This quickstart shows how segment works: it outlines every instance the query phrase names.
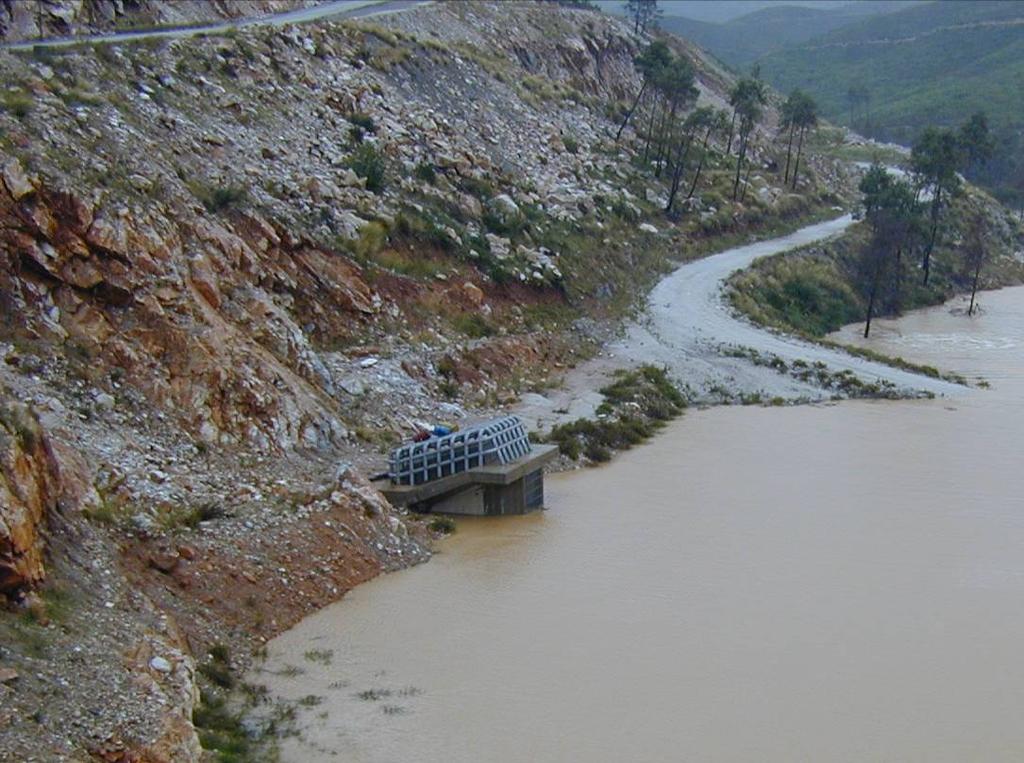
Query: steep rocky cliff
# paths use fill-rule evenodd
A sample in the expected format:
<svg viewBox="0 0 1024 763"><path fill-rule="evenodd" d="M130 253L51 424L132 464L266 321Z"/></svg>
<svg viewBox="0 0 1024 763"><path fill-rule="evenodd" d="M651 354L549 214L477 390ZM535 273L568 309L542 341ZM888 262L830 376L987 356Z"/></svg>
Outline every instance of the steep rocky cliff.
<svg viewBox="0 0 1024 763"><path fill-rule="evenodd" d="M385 17L382 26L337 22L276 29L256 27L219 36L0 55L0 343L0 592L17 612L0 613L7 638L0 657L19 677L0 681L0 754L70 759L85 750L109 760L195 760L199 749L190 722L195 661L228 640L237 656L374 574L426 559L430 531L423 519L391 508L358 473L380 464L381 451L424 421L457 421L485 415L522 392L555 383L672 262L706 252L718 236L746 235L837 203L843 172L816 157L797 194L782 190L768 123L757 144L746 203L725 201L730 164L715 159L682 216L663 216L665 186L638 162L631 133L618 146L612 139L621 110L640 86L631 60L643 43L616 19L548 4L452 2ZM675 43L697 65L703 102L721 104L730 78L695 50ZM113 700L101 707L76 694L54 692L78 672L83 686L107 680ZM75 644L101 655L83 673Z"/></svg>
<svg viewBox="0 0 1024 763"><path fill-rule="evenodd" d="M44 577L44 539L52 516L60 512L74 513L96 503L98 497L88 477L88 471L79 454L44 430L32 410L25 404L14 402L8 390L4 390L4 401L0 416L0 451L2 455L2 480L0 484L0 503L5 509L0 515L0 593L10 599L40 583Z"/></svg>
<svg viewBox="0 0 1024 763"><path fill-rule="evenodd" d="M0 40L13 42L38 38L73 36L144 27L177 26L281 12L316 4L316 0L0 0Z"/></svg>

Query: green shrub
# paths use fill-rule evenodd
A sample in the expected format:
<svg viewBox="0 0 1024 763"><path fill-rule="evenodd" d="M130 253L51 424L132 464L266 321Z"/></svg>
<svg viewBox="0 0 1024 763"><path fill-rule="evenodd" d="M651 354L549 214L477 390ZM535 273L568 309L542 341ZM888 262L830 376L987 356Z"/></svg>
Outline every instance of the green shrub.
<svg viewBox="0 0 1024 763"><path fill-rule="evenodd" d="M201 746L206 750L216 754L210 759L222 763L253 763L270 759L276 759L275 751L266 739L260 739L260 734L255 735L244 725L241 713L233 711L229 706L226 699L212 692L205 690L201 692L200 701L194 708L192 716L193 724L198 732ZM272 727L276 720L271 722Z"/></svg>
<svg viewBox="0 0 1024 763"><path fill-rule="evenodd" d="M451 380L444 380L438 384L438 393L444 398L448 400L455 400L458 398L460 390L459 385L455 382Z"/></svg>
<svg viewBox="0 0 1024 763"><path fill-rule="evenodd" d="M454 359L449 355L444 355L436 364L436 370L438 374L447 379L455 378L457 374L457 365Z"/></svg>
<svg viewBox="0 0 1024 763"><path fill-rule="evenodd" d="M589 442L586 446L584 454L589 460L595 463L603 463L611 460L611 453L608 448L600 444L593 442Z"/></svg>
<svg viewBox="0 0 1024 763"><path fill-rule="evenodd" d="M213 684L225 689L231 689L235 684L235 675L230 663L230 654L227 646L220 644L215 644L209 648L208 659L198 666L198 672Z"/></svg>
<svg viewBox="0 0 1024 763"><path fill-rule="evenodd" d="M199 199L208 212L215 214L230 209L238 208L248 200L248 192L244 187L233 184L218 186L209 186L193 183L190 187L195 196Z"/></svg>
<svg viewBox="0 0 1024 763"><path fill-rule="evenodd" d="M357 147L349 159L347 164L359 177L366 179L366 189L379 194L385 189L388 164L385 155L378 149L372 145L364 143Z"/></svg>
<svg viewBox="0 0 1024 763"><path fill-rule="evenodd" d="M609 460L613 450L627 449L649 438L670 419L680 414L686 406L686 399L670 381L664 369L646 365L631 371L619 371L616 380L601 390L606 400L597 408L599 420L581 419L554 427L545 440L558 445L561 453L572 460L585 456L590 462L599 463Z"/></svg>
<svg viewBox="0 0 1024 763"><path fill-rule="evenodd" d="M813 272L793 274L782 283L780 289L767 295L769 304L782 315L787 323L809 333L820 335L837 329L843 325L858 320L861 316L861 309L857 299L846 285Z"/></svg>
<svg viewBox="0 0 1024 763"><path fill-rule="evenodd" d="M471 338L477 339L492 336L495 332L494 326L488 321L486 317L478 313L463 313L456 317L452 322L454 328L459 332Z"/></svg>
<svg viewBox="0 0 1024 763"><path fill-rule="evenodd" d="M217 661L212 660L201 664L198 668L198 672L212 683L220 687L229 689L233 687L235 683L235 678L229 666Z"/></svg>
<svg viewBox="0 0 1024 763"><path fill-rule="evenodd" d="M376 125L374 119L368 114L361 112L357 112L352 114L348 117L348 121L362 130L366 133L376 133Z"/></svg>
<svg viewBox="0 0 1024 763"><path fill-rule="evenodd" d="M579 143L574 137L566 135L562 137L562 143L568 153L577 154L579 150Z"/></svg>
<svg viewBox="0 0 1024 763"><path fill-rule="evenodd" d="M133 507L120 498L100 493L100 499L96 504L83 508L82 514L88 521L107 526L118 527L127 523Z"/></svg>
<svg viewBox="0 0 1024 763"><path fill-rule="evenodd" d="M431 184L435 183L437 176L436 170L432 164L425 162L419 162L414 170L414 176L421 181Z"/></svg>
<svg viewBox="0 0 1024 763"><path fill-rule="evenodd" d="M612 212L624 220L631 222L635 222L639 220L639 216L636 209L628 204L624 198L620 196L612 202Z"/></svg>
<svg viewBox="0 0 1024 763"><path fill-rule="evenodd" d="M863 317L863 303L835 264L822 259L791 257L771 258L732 278L731 300L738 310L749 313L757 321L789 330L817 336L822 336L848 323L857 321Z"/></svg>
<svg viewBox="0 0 1024 763"><path fill-rule="evenodd" d="M371 221L359 229L359 238L352 244L353 252L359 260L365 262L371 259L380 252L387 240L388 229L381 221Z"/></svg>
<svg viewBox="0 0 1024 763"><path fill-rule="evenodd" d="M0 101L4 109L20 120L25 118L33 109L33 100L27 94L19 93L6 93Z"/></svg>
<svg viewBox="0 0 1024 763"><path fill-rule="evenodd" d="M490 209L485 209L482 220L484 226L489 232L506 237L513 238L524 229L524 221L522 217L503 217L496 212Z"/></svg>
<svg viewBox="0 0 1024 763"><path fill-rule="evenodd" d="M498 193L493 183L488 180L469 176L459 178L459 185L462 191L479 199L485 201Z"/></svg>
<svg viewBox="0 0 1024 763"><path fill-rule="evenodd" d="M444 228L449 223L443 214L425 210L421 211L411 207L405 207L397 216L395 224L395 231L398 235L412 243L429 246L433 246L447 252L453 252L457 247L457 243ZM454 230L454 220L450 225Z"/></svg>
<svg viewBox="0 0 1024 763"><path fill-rule="evenodd" d="M406 252L393 249L386 249L378 254L374 260L377 265L400 275L419 280L433 280L446 269L443 263L424 255L420 252Z"/></svg>

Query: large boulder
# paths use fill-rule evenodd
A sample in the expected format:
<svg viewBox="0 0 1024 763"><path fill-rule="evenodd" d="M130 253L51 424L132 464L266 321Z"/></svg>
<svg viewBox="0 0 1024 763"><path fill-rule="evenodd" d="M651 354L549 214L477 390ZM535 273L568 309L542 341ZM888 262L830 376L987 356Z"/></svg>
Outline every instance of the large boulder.
<svg viewBox="0 0 1024 763"><path fill-rule="evenodd" d="M497 218L500 223L505 226L513 225L522 219L522 213L519 207L509 195L505 194L500 194L492 198L488 203L488 211Z"/></svg>
<svg viewBox="0 0 1024 763"><path fill-rule="evenodd" d="M17 159L12 158L3 164L2 171L2 178L5 186L13 199L19 200L35 191L35 188L31 181L24 171Z"/></svg>

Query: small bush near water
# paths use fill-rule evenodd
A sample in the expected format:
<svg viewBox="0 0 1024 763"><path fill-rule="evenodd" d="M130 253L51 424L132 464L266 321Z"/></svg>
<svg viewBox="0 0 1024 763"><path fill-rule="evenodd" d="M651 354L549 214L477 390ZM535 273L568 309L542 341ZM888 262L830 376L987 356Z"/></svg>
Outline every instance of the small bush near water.
<svg viewBox="0 0 1024 763"><path fill-rule="evenodd" d="M433 532L447 535L455 532L456 526L455 522L451 518L443 516L436 516L430 520L428 527Z"/></svg>
<svg viewBox="0 0 1024 763"><path fill-rule="evenodd" d="M200 663L197 670L202 676L215 685L224 689L232 689L235 684L235 675L230 661L230 657L227 647L221 644L217 644L209 649L208 659Z"/></svg>
<svg viewBox="0 0 1024 763"><path fill-rule="evenodd" d="M578 460L581 456L596 464L609 460L613 451L627 449L649 438L669 420L681 414L687 405L686 399L669 379L664 369L649 365L645 365L631 371L619 371L614 382L600 390L606 400L597 408L598 419L581 419L555 427L544 440L558 445L561 453L572 460Z"/></svg>
<svg viewBox="0 0 1024 763"><path fill-rule="evenodd" d="M275 701L271 705L266 687L241 682L231 664L231 656L227 645L213 644L198 669L200 698L193 710L192 717L206 760L222 763L270 763L279 759L278 738L296 734L296 707L312 707L319 703L312 694L295 702ZM307 652L327 665L329 652Z"/></svg>

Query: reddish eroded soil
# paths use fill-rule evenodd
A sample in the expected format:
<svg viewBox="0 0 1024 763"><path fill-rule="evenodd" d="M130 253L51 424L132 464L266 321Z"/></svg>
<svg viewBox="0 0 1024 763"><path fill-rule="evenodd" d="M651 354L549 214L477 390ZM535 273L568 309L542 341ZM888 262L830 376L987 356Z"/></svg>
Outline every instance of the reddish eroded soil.
<svg viewBox="0 0 1024 763"><path fill-rule="evenodd" d="M428 559L429 530L417 515L407 516L404 526L382 512L382 500L364 483L346 475L353 491L329 490L296 507L290 516L272 515L200 530L181 539L128 540L121 560L126 576L163 610L173 615L198 658L231 633L233 653L244 654L377 574Z"/></svg>

